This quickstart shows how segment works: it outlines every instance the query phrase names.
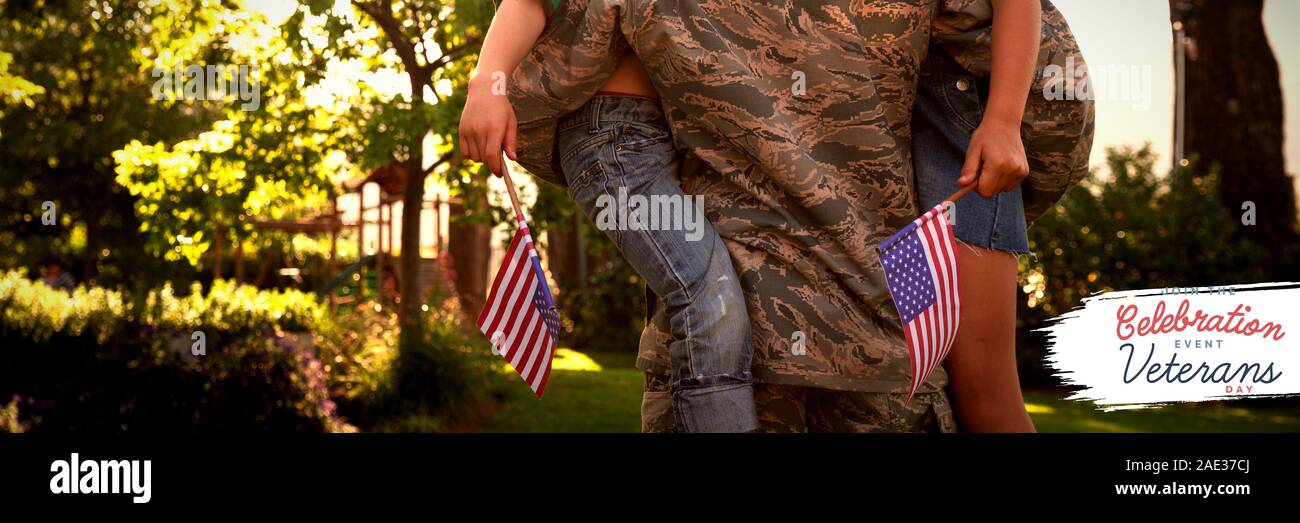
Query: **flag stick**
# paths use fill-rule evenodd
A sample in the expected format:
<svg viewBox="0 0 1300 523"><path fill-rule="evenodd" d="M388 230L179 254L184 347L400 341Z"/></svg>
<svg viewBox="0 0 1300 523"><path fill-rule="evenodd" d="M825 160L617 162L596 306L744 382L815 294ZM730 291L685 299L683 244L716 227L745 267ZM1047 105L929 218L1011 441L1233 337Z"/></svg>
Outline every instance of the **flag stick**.
<svg viewBox="0 0 1300 523"><path fill-rule="evenodd" d="M517 219L520 223L526 223L524 217L517 193L508 169L508 168L501 175L505 182L511 202L516 213Z"/></svg>
<svg viewBox="0 0 1300 523"><path fill-rule="evenodd" d="M976 188L976 182L971 184L963 187L944 200L945 201L950 203L954 203L969 193Z"/></svg>

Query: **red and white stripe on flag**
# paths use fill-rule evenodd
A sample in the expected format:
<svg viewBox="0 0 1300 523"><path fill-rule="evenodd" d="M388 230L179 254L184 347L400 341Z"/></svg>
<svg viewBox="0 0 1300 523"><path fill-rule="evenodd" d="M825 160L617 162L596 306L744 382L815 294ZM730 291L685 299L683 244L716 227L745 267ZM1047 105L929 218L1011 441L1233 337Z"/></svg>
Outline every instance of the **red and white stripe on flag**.
<svg viewBox="0 0 1300 523"><path fill-rule="evenodd" d="M503 265L496 275L485 305L476 322L481 332L490 339L495 349L516 371L538 397L542 396L551 372L556 336L546 318L544 307L550 304L549 291L539 273L541 263L534 263L536 254L527 225L522 222L507 250ZM542 291L546 294L545 299L540 298Z"/></svg>
<svg viewBox="0 0 1300 523"><path fill-rule="evenodd" d="M947 202L943 202L881 244L879 248L888 286L902 322L912 370L909 399L942 362L950 350L959 325L960 309L956 244L946 210Z"/></svg>

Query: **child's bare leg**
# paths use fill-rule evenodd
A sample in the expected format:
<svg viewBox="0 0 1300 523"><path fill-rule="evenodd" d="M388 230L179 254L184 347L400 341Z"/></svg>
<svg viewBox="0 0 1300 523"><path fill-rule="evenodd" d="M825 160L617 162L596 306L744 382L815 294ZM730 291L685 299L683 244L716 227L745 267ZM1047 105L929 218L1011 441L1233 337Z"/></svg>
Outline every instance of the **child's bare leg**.
<svg viewBox="0 0 1300 523"><path fill-rule="evenodd" d="M964 432L1034 432L1035 428L1026 411L1017 372L1015 353L1016 290L1018 265L1015 256L1006 252L975 247L963 243L958 246L959 285L963 303L959 327L953 347L944 364L950 378L951 391L958 421Z"/></svg>

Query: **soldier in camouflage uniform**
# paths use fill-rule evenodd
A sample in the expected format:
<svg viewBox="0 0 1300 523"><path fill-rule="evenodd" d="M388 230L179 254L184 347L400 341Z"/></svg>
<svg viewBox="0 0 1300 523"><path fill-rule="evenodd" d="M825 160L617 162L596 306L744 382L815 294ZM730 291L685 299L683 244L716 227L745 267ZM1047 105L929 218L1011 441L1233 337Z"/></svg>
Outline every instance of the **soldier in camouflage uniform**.
<svg viewBox="0 0 1300 523"><path fill-rule="evenodd" d="M755 399L764 431L953 431L956 427L945 391L947 374L937 369L910 402L906 400L910 369L902 331L877 256L876 245L918 216L909 143L909 122L918 71L933 42L974 73L988 60L988 0L796 1L761 2L636 0L569 0L511 79L510 94L518 119L518 161L535 175L556 183L555 122L590 98L626 52L636 52L654 81L683 157L682 189L706 198L706 214L726 244L744 290L754 338ZM1092 105L1085 101L1046 101L1031 95L1023 129L1031 168L1025 209L1047 209L1086 171L1091 134ZM642 413L646 431L673 430L666 392L669 370L662 307L653 308L641 340L637 364L648 375ZM1046 18L1040 67L1078 53L1064 20L1044 1Z"/></svg>

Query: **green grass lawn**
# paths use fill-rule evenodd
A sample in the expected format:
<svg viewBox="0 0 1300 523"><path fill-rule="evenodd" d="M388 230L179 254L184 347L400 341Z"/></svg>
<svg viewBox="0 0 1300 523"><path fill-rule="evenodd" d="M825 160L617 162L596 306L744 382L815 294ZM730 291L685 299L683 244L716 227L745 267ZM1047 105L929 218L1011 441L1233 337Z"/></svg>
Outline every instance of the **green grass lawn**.
<svg viewBox="0 0 1300 523"><path fill-rule="evenodd" d="M539 400L510 372L500 387L506 403L484 430L496 432L635 432L639 430L639 410L643 381L640 371L633 368L634 354L586 354L562 350L557 357L544 399ZM1220 403L1191 404L1130 411L1100 412L1089 403L1064 400L1064 393L1056 391L1030 391L1024 397L1039 432L1300 432L1300 409L1273 403L1255 406L1248 400L1228 404Z"/></svg>
<svg viewBox="0 0 1300 523"><path fill-rule="evenodd" d="M1252 405L1260 400L1243 400L1231 403L1214 403L1188 404L1147 409L1106 412L1097 411L1091 403L1065 400L1063 393L1052 391L1037 391L1025 393L1026 402L1036 426L1040 432L1300 432L1300 410L1293 407Z"/></svg>
<svg viewBox="0 0 1300 523"><path fill-rule="evenodd" d="M638 432L640 428L640 406L643 381L641 372L633 367L634 354L585 354L563 351L558 353L543 400L537 399L512 371L500 388L506 396L506 403L485 430L493 432Z"/></svg>

